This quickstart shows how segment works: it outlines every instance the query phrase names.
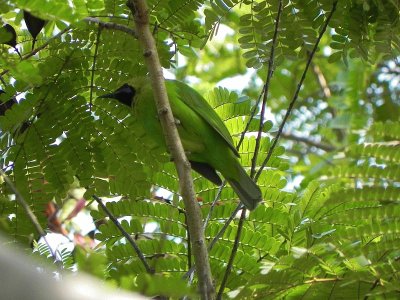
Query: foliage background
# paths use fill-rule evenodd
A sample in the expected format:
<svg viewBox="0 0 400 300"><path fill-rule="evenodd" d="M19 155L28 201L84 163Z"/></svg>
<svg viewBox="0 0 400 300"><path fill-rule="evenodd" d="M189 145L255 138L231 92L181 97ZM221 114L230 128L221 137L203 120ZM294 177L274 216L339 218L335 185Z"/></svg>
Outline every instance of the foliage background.
<svg viewBox="0 0 400 300"><path fill-rule="evenodd" d="M330 12L335 10L319 45L279 143L258 179L265 201L246 218L231 272L222 291L224 297L250 298L395 298L399 292L399 216L400 148L399 53L400 47L399 2L379 0L211 1L180 0L160 1L150 0L148 4L162 66L179 79L188 82L204 95L225 122L238 144L248 123L248 131L240 145L241 163L252 172L257 172L264 160L296 90L313 48ZM126 240L103 212L90 205L86 208L98 226L96 236L101 244L93 249L78 242L74 252L62 252L64 268L74 266L120 286L147 294L177 297L195 293L181 278L192 266L184 209L179 197L175 170L168 157L149 141L127 109L117 104L96 100L97 96L113 90L132 77L147 74L140 47L135 36L112 26L102 27L88 17L133 29L133 19L123 0L32 1L10 0L0 3L1 20L16 28L21 59L8 45L1 45L2 103L15 96L19 101L10 108L1 110L0 125L1 165L45 228L48 220L43 212L48 202L53 200L64 209L73 189L85 187L87 201L94 194L105 197L122 196L121 200L107 203L108 208L137 243L156 274L150 277ZM0 197L1 227L11 239L27 244L37 233L7 185L3 182ZM217 291L221 284L236 236L239 221L234 218L210 251L210 261ZM235 210L238 200L230 187L223 187L204 233L210 243ZM219 188L194 174L196 188L204 216L208 214ZM48 21L36 44L36 52L31 52L31 39L23 20L23 9ZM273 76L269 82L265 114L261 114L259 103L269 70L269 61L273 61ZM246 81L245 89L239 91L218 87L230 80ZM170 199L160 196L159 187L171 191ZM50 254L44 245L39 247L43 255ZM80 232L65 222L69 232ZM259 142L255 164L251 162ZM273 39L279 14L276 42ZM261 122L263 133L257 138ZM273 44L274 56L270 59Z"/></svg>

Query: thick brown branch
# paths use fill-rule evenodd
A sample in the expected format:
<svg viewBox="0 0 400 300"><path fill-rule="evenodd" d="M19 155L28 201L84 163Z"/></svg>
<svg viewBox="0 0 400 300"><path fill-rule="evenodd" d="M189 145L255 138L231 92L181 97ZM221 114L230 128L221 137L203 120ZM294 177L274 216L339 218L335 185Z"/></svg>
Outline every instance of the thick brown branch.
<svg viewBox="0 0 400 300"><path fill-rule="evenodd" d="M195 196L190 164L186 156L176 127L174 118L172 114L164 81L163 74L154 40L150 30L147 3L143 0L129 0L127 4L134 16L137 34L144 51L144 56L149 72L151 83L154 93L156 104L159 114L159 118L165 135L167 146L172 156L177 169L182 197L184 202L187 214L188 227L196 266L199 285L199 289L202 299L212 299L214 294L214 288L212 282L211 272L208 258L208 254L203 231L202 226L201 212Z"/></svg>

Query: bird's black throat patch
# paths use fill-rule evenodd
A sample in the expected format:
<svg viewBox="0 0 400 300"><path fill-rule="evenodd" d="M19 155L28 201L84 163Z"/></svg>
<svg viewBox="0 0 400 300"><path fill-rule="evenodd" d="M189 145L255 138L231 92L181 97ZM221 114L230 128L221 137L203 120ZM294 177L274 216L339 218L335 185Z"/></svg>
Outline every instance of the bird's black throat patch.
<svg viewBox="0 0 400 300"><path fill-rule="evenodd" d="M110 98L115 99L119 102L127 106L132 107L133 100L136 93L136 92L135 88L130 85L126 83L112 93L100 96L99 98Z"/></svg>

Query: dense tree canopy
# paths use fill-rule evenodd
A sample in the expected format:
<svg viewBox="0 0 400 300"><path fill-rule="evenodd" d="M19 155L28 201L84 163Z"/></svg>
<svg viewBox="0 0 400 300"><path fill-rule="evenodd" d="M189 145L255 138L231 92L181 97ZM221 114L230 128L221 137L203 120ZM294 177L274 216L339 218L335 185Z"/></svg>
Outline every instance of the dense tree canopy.
<svg viewBox="0 0 400 300"><path fill-rule="evenodd" d="M399 0L148 0L150 24L165 75L185 82L201 93L225 123L241 156L240 161L262 189L263 202L246 216L238 214L238 198L229 185L218 187L194 172L194 185L205 224L204 234L208 245L212 277L218 297L273 299L288 298L324 299L399 298L400 244L400 40ZM198 274L190 275L194 260L187 224L188 215L181 200L175 167L166 153L151 141L130 110L116 102L98 100L98 96L112 91L131 79L148 73L132 13L123 0L57 1L31 0L7 0L1 2L0 57L0 159L2 171L0 183L0 228L9 238L25 247L32 243L41 255L62 260L64 268L85 271L124 288L152 296L196 297ZM52 250L44 243L35 243L42 234L38 226L73 239L75 250ZM90 215L96 227L94 238L79 228L78 213ZM105 210L98 206L92 195L109 199ZM27 214L28 206L38 221ZM132 242L140 249L135 253Z"/></svg>

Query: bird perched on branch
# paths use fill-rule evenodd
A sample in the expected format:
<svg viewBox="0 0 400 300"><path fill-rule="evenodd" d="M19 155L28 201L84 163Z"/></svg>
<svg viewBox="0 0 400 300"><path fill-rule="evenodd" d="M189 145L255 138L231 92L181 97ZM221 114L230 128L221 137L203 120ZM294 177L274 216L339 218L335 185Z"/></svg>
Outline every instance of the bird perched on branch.
<svg viewBox="0 0 400 300"><path fill-rule="evenodd" d="M191 168L215 184L219 185L223 182L216 171L220 172L229 183L247 209L253 210L262 199L261 190L249 176L241 165L238 159L239 155L234 145L231 135L223 122L213 109L199 93L184 83L174 80L166 80L165 82L172 111L183 146L191 165ZM165 140L159 120L151 86L148 78L136 79L129 84L125 84L112 93L98 97L101 98L112 98L127 106L132 107L134 115L152 139L161 146L166 148Z"/></svg>

